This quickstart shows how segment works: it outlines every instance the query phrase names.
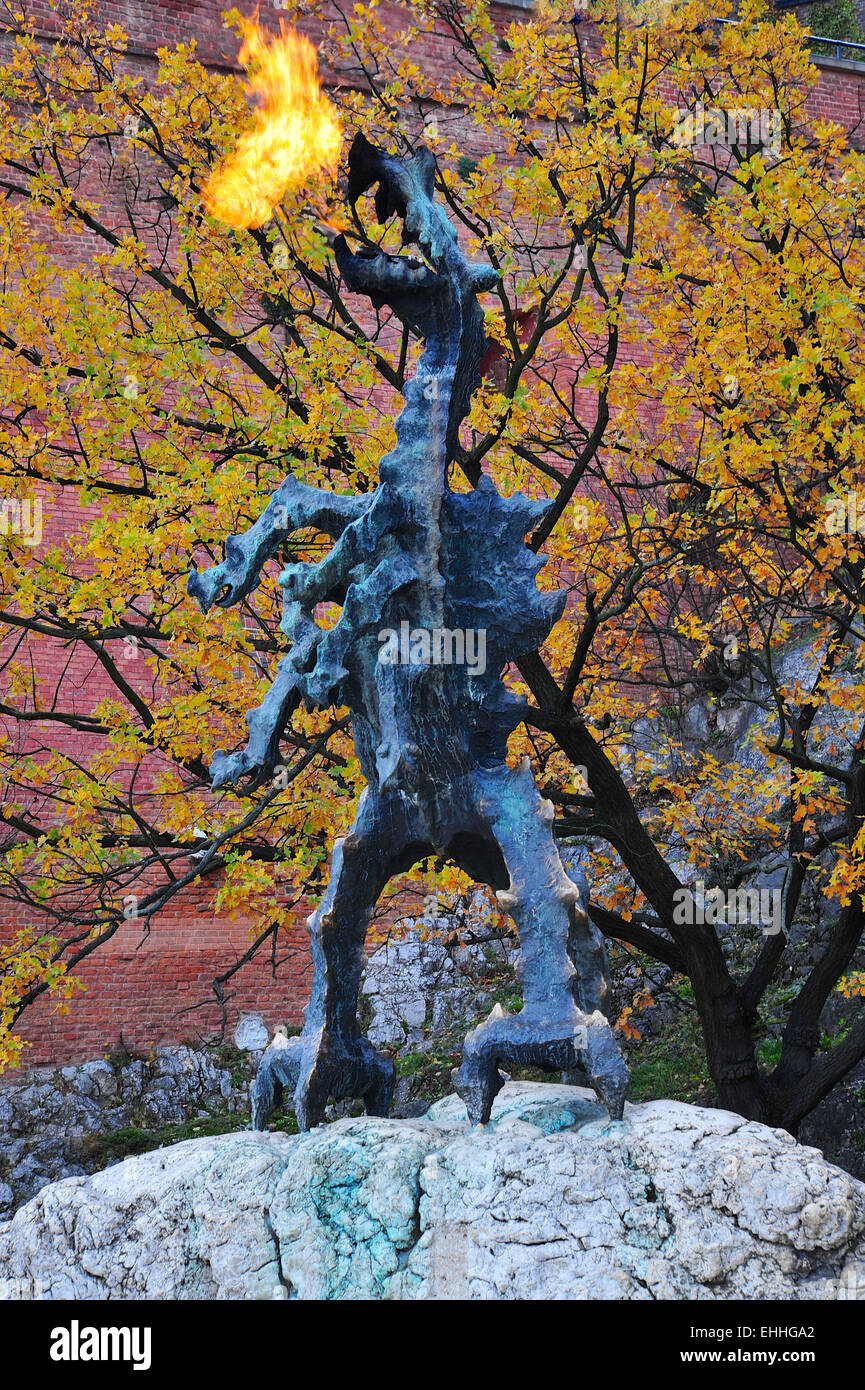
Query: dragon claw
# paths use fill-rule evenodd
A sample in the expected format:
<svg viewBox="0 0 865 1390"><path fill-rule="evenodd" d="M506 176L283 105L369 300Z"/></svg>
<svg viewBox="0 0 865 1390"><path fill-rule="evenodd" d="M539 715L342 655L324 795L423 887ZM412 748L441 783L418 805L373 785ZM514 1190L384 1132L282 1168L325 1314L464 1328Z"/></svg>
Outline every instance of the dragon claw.
<svg viewBox="0 0 865 1390"><path fill-rule="evenodd" d="M350 1039L336 1039L323 1029L303 1040L302 1058L294 1094L294 1107L299 1129L305 1131L318 1125L323 1118L328 1100L363 1099L367 1114L387 1117L393 1092L395 1069L391 1059L378 1053L368 1041L360 1035Z"/></svg>
<svg viewBox="0 0 865 1390"><path fill-rule="evenodd" d="M587 1015L575 1007L563 1020L555 1021L542 1015L519 1014L511 1016L496 1008L487 1020L470 1031L465 1040L462 1063L452 1074L455 1089L465 1104L471 1123L487 1124L494 1100L506 1079L499 1070L500 1063L517 1067L531 1065L550 1071L568 1071L580 1066L585 1070L590 1084L607 1108L612 1119L621 1120L629 1084L629 1074L612 1035L608 1020L598 1011Z"/></svg>

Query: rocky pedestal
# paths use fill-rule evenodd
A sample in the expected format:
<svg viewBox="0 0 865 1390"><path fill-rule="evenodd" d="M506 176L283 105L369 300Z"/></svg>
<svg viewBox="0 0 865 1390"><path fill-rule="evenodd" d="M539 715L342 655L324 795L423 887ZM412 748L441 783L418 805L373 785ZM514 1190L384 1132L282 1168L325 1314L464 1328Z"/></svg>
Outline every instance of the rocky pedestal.
<svg viewBox="0 0 865 1390"><path fill-rule="evenodd" d="M0 1228L0 1279L8 1296L93 1299L195 1298L770 1299L865 1298L865 1186L785 1134L729 1113L662 1101L627 1107L625 1122L611 1124L591 1092L574 1087L512 1082L500 1093L487 1128L469 1128L461 1101L448 1096L420 1120L345 1119L298 1136L244 1132L183 1143L126 1161L93 1176L67 1179L49 1186Z"/></svg>

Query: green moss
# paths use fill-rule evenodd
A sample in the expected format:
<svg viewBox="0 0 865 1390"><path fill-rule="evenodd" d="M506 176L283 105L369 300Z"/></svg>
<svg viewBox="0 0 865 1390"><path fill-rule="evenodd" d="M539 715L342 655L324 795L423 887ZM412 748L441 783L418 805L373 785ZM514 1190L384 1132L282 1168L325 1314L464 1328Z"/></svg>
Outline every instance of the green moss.
<svg viewBox="0 0 865 1390"><path fill-rule="evenodd" d="M411 1077L419 1074L427 1068L431 1059L429 1055L424 1053L409 1053L395 1058L395 1066L398 1075Z"/></svg>
<svg viewBox="0 0 865 1390"><path fill-rule="evenodd" d="M296 1134L299 1132L297 1122L293 1113L289 1114L279 1113L271 1118L269 1122L269 1129L283 1133L292 1134Z"/></svg>
<svg viewBox="0 0 865 1390"><path fill-rule="evenodd" d="M506 1011L512 1014L519 1012L523 1006L523 998L521 990L511 981L507 981L501 986L492 992L493 1003L500 1003Z"/></svg>
<svg viewBox="0 0 865 1390"><path fill-rule="evenodd" d="M358 1000L357 1016L361 1029L365 1036L372 1019L372 1000L370 996L361 993ZM298 1028L295 1032L299 1033L302 1029Z"/></svg>
<svg viewBox="0 0 865 1390"><path fill-rule="evenodd" d="M114 1132L105 1134L86 1134L83 1141L87 1150L107 1150L110 1156L140 1153L156 1145L150 1144L151 1134L135 1126L127 1126Z"/></svg>
<svg viewBox="0 0 865 1390"><path fill-rule="evenodd" d="M828 1051L841 1042L849 1032L852 1026L852 1022L848 1023L844 1018L839 1018L835 1033L831 1035L825 1031L821 1032L820 1045L820 1051Z"/></svg>
<svg viewBox="0 0 865 1390"><path fill-rule="evenodd" d="M430 1052L410 1052L394 1058L397 1075L408 1080L409 1086L409 1100L413 1102L423 1101L429 1104L452 1092L451 1071L460 1063L462 1034L458 1043L451 1038L441 1040L438 1049Z"/></svg>
<svg viewBox="0 0 865 1390"><path fill-rule="evenodd" d="M118 1073L129 1065L134 1058L122 1041L104 1054L104 1060L108 1062L116 1073Z"/></svg>

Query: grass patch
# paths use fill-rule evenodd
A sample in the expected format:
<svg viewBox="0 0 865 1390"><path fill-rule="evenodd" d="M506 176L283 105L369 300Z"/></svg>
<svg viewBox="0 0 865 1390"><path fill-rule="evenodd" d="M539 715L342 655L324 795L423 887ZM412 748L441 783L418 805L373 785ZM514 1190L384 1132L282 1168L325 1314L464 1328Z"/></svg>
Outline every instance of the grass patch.
<svg viewBox="0 0 865 1390"><path fill-rule="evenodd" d="M768 1070L773 1070L780 1060L782 1049L782 1042L780 1038L766 1038L757 1044L755 1052L757 1063Z"/></svg>
<svg viewBox="0 0 865 1390"><path fill-rule="evenodd" d="M692 1104L708 1105L715 1097L715 1091L709 1075L699 1023L692 1015L679 1015L672 1026L644 1048L634 1048L628 1059L631 1072L631 1086L629 1098L633 1103L657 1099L671 1099Z"/></svg>
<svg viewBox="0 0 865 1390"><path fill-rule="evenodd" d="M398 1076L411 1077L421 1075L429 1065L431 1058L427 1053L409 1053L395 1058L395 1067Z"/></svg>
<svg viewBox="0 0 865 1390"><path fill-rule="evenodd" d="M110 1133L88 1135L84 1141L97 1169L126 1157L140 1154L190 1139L217 1136L244 1129L249 1123L249 1115L211 1114L192 1118L183 1122L154 1129L146 1129L133 1124Z"/></svg>

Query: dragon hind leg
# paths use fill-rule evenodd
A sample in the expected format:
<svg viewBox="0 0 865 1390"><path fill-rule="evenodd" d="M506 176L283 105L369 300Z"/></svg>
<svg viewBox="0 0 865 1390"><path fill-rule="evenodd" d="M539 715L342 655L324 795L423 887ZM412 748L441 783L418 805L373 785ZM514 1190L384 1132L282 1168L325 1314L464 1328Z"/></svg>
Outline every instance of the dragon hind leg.
<svg viewBox="0 0 865 1390"><path fill-rule="evenodd" d="M514 919L520 938L519 972L525 1001L519 1014L510 1016L497 1006L490 1017L467 1034L461 1067L454 1073L454 1083L474 1123L486 1123L503 1078L498 1067L535 1065L549 1071L569 1071L580 1065L614 1119L621 1118L630 1080L604 1012L608 991L605 955L598 934L589 924L578 886L566 875L551 831L552 807L541 800L526 762L520 768L476 772L479 810L500 852L510 880L509 888L497 892L499 904Z"/></svg>

